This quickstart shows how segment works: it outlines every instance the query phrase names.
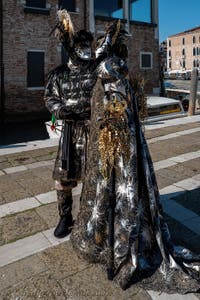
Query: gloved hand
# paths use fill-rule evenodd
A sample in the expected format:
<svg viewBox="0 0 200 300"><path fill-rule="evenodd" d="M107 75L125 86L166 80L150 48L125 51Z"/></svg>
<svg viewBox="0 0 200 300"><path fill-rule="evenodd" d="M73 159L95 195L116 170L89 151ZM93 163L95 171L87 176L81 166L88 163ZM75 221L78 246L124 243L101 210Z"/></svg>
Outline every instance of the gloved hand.
<svg viewBox="0 0 200 300"><path fill-rule="evenodd" d="M60 109L59 114L59 118L62 120L69 120L73 121L82 120L86 120L90 119L91 113L90 109L88 109L81 111L77 111L75 114L75 112L71 110L71 106L68 110L68 108L64 106Z"/></svg>

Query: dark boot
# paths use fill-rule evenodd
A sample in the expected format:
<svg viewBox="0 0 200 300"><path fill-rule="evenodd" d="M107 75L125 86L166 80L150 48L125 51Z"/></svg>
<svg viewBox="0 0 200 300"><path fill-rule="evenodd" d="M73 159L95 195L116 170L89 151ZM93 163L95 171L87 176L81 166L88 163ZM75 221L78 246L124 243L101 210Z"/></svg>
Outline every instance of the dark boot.
<svg viewBox="0 0 200 300"><path fill-rule="evenodd" d="M58 207L60 218L59 222L54 232L54 236L58 238L62 238L68 235L71 231L74 223L71 211L72 211L72 193L70 190L69 192L63 191L57 191L58 205Z"/></svg>

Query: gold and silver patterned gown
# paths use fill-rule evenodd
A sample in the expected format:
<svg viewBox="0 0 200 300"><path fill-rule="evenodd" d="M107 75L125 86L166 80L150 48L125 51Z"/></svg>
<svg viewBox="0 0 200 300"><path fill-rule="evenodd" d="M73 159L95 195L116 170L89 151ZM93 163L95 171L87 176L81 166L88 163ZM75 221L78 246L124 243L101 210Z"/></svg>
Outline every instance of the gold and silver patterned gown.
<svg viewBox="0 0 200 300"><path fill-rule="evenodd" d="M137 108L127 76L128 71L125 62L120 58L113 56L103 61L100 66L98 72L99 77L93 93L92 106L92 112L88 153L87 167L81 199L81 207L71 237L72 244L79 255L92 262L98 262L107 268L110 262L109 227L109 208L110 200L113 195L115 199L114 212L114 243L113 248L114 278L124 290L133 284L149 289L153 289L170 293L182 293L198 291L200 287L200 255L193 254L186 248L174 245L170 237L170 233L162 215L162 208L152 162L147 145L138 118Z"/></svg>

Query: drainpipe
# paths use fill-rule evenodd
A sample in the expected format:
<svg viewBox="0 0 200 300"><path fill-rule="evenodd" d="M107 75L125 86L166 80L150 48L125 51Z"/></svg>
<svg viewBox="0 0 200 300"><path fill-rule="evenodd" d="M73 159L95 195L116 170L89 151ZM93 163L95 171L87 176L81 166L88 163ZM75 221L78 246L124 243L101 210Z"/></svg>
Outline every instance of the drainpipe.
<svg viewBox="0 0 200 300"><path fill-rule="evenodd" d="M129 1L125 0L123 0L124 16L123 16L125 20L126 18L126 26L125 24L127 32L130 33L130 6Z"/></svg>
<svg viewBox="0 0 200 300"><path fill-rule="evenodd" d="M84 0L84 29L87 30L87 5L86 0Z"/></svg>
<svg viewBox="0 0 200 300"><path fill-rule="evenodd" d="M156 29L155 30L155 39L159 39L159 28L158 13L158 0L152 0L152 4L151 2L152 8L152 23L157 25Z"/></svg>
<svg viewBox="0 0 200 300"><path fill-rule="evenodd" d="M3 4L3 0L0 0L0 59L1 77L1 91L0 108L0 123L2 124L4 123L4 119L5 101L5 95L4 78L4 70L3 53Z"/></svg>
<svg viewBox="0 0 200 300"><path fill-rule="evenodd" d="M89 30L93 33L95 33L95 23L94 8L94 0L89 0Z"/></svg>

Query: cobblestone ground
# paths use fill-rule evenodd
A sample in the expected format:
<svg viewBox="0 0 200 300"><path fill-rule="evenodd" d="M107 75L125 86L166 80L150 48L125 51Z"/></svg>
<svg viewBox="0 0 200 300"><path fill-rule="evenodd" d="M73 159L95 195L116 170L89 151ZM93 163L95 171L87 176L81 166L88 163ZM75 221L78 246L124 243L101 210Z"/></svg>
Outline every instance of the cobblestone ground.
<svg viewBox="0 0 200 300"><path fill-rule="evenodd" d="M40 143L40 148L35 147L35 150L5 153L5 147L0 149L0 280L0 299L16 299L20 300L35 299L81 299L133 299L137 300L160 299L177 299L194 300L200 299L199 294L181 295L175 295L159 294L155 292L142 290L133 286L123 292L115 283L107 280L105 271L97 265L92 265L78 258L73 251L69 237L59 240L53 237L53 230L58 220L56 197L53 181L51 175L56 154L57 146L48 146L47 142L43 148ZM196 121L186 122L184 117L181 124L172 124L158 125L153 128L146 126L145 134L154 163L166 219L169 225L172 236L176 244L185 245L196 252L200 252L200 145L200 117ZM73 208L73 213L75 217L79 208L79 200L81 189L81 183L73 192L74 203ZM176 213L170 208L174 206L178 207Z"/></svg>

